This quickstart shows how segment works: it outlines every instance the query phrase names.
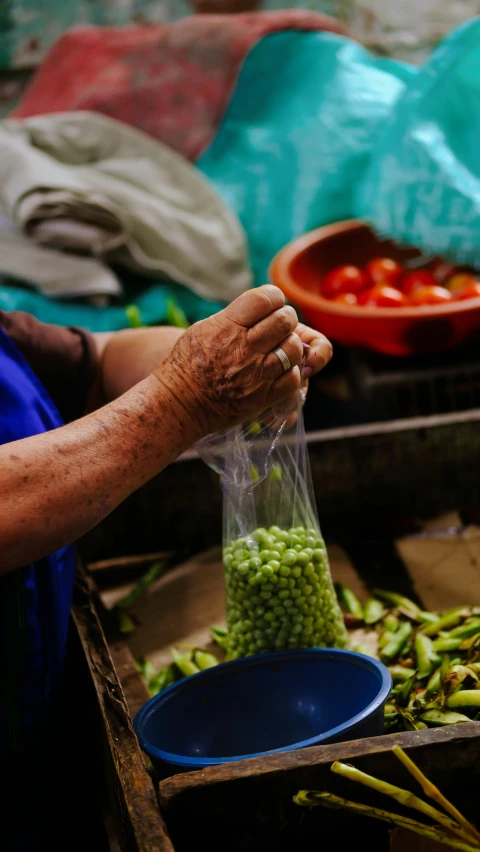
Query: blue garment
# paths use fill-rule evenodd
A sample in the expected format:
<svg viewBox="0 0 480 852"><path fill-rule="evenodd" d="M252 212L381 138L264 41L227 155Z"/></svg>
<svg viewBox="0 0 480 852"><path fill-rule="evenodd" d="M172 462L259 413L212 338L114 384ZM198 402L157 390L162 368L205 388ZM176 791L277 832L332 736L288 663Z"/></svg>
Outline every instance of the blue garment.
<svg viewBox="0 0 480 852"><path fill-rule="evenodd" d="M0 741L2 749L18 752L42 720L58 685L64 662L75 569L75 556L72 547L67 547L37 562L0 577ZM39 434L62 425L61 417L49 396L7 334L0 328L0 445Z"/></svg>

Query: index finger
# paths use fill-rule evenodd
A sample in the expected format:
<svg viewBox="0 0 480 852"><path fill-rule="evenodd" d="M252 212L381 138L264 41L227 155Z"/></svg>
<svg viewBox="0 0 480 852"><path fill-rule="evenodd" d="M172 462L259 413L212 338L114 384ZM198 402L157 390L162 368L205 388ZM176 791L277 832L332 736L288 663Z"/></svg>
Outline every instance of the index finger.
<svg viewBox="0 0 480 852"><path fill-rule="evenodd" d="M246 328L250 328L268 316L274 311L284 306L285 302L285 297L280 289L272 285L266 285L261 287L247 291L240 296L225 309L225 313L229 319Z"/></svg>

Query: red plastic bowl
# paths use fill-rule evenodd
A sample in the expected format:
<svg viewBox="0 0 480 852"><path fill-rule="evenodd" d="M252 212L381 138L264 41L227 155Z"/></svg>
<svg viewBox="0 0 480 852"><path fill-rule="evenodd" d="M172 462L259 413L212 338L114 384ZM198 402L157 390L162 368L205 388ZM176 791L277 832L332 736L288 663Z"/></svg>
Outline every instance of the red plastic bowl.
<svg viewBox="0 0 480 852"><path fill-rule="evenodd" d="M333 268L347 263L362 267L374 257L389 257L402 263L421 257L421 251L378 238L366 224L357 220L350 220L323 227L296 239L279 252L270 266L270 280L284 292L290 302L297 307L308 322L332 340L347 346L367 348L391 355L402 356L433 353L453 348L463 343L478 341L480 337L480 298L441 305L398 308L386 308L349 306L329 301L318 295L322 278Z"/></svg>

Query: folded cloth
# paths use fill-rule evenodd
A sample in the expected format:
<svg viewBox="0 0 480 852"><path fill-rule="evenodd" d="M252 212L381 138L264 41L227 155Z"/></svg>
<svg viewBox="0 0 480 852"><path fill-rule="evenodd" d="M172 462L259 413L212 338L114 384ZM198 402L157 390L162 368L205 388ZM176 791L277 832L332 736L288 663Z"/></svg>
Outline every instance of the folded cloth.
<svg viewBox="0 0 480 852"><path fill-rule="evenodd" d="M0 227L0 276L6 279L27 283L47 296L59 298L71 297L73 293L78 297L119 296L122 290L120 283L112 271L96 259L66 254L62 252L38 246L17 230Z"/></svg>
<svg viewBox="0 0 480 852"><path fill-rule="evenodd" d="M25 120L6 120L0 123L0 213L13 220L22 231L43 246L90 254L108 263L118 264L152 277L162 277L186 285L203 298L230 301L251 285L246 240L240 223L204 177L178 154L139 131L95 113L78 112L47 115ZM71 296L79 295L72 280Z"/></svg>
<svg viewBox="0 0 480 852"><path fill-rule="evenodd" d="M110 116L143 130L194 161L212 140L224 116L245 58L258 41L272 33L289 30L345 32L342 24L322 14L306 10L295 9L230 15L222 14L191 15L173 24L118 28L88 27L75 28L60 38L49 52L14 114L23 118L62 111L91 110Z"/></svg>

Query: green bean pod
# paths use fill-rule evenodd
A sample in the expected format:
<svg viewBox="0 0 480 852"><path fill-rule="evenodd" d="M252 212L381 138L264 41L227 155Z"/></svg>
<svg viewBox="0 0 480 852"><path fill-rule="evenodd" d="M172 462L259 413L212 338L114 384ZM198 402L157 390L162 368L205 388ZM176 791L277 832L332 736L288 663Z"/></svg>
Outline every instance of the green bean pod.
<svg viewBox="0 0 480 852"><path fill-rule="evenodd" d="M467 716L458 713L441 711L442 710L431 709L421 715L420 719L428 725L428 727L435 727L472 721Z"/></svg>
<svg viewBox="0 0 480 852"><path fill-rule="evenodd" d="M409 701L414 688L417 677L417 673L415 670L413 674L406 680L398 691L396 697L396 703L398 707L403 708L408 707Z"/></svg>
<svg viewBox="0 0 480 852"><path fill-rule="evenodd" d="M334 587L338 598L340 602L348 613L352 614L358 621L364 621L364 613L363 608L358 598L352 590L342 583L335 583Z"/></svg>
<svg viewBox="0 0 480 852"><path fill-rule="evenodd" d="M439 666L441 662L441 658L435 653L433 642L428 636L423 635L419 632L416 636L414 642L414 650L416 658L419 679L423 679L429 677L435 668Z"/></svg>
<svg viewBox="0 0 480 852"><path fill-rule="evenodd" d="M433 642L434 650L438 652L449 652L459 650L462 644L462 639L446 636L442 636L438 638Z"/></svg>
<svg viewBox="0 0 480 852"><path fill-rule="evenodd" d="M172 648L172 656L176 666L183 675L188 676L199 673L200 669L191 659L191 654L181 654L176 648Z"/></svg>
<svg viewBox="0 0 480 852"><path fill-rule="evenodd" d="M416 674L416 670L399 665L389 666L389 671L391 675L392 679L394 683L398 682L402 683L409 680L412 676Z"/></svg>
<svg viewBox="0 0 480 852"><path fill-rule="evenodd" d="M393 634L397 630L400 624L399 618L393 613L388 613L383 620L383 624L386 630Z"/></svg>
<svg viewBox="0 0 480 852"><path fill-rule="evenodd" d="M386 645L381 649L381 657L384 662L393 662L395 658L399 656L407 643L412 631L412 626L410 622L406 621L401 623L398 629Z"/></svg>
<svg viewBox="0 0 480 852"><path fill-rule="evenodd" d="M439 667L430 677L427 683L426 689L426 693L428 697L432 697L438 693L440 689L441 685L441 671Z"/></svg>
<svg viewBox="0 0 480 852"><path fill-rule="evenodd" d="M422 611L418 605L406 597L396 593L381 589L373 589L373 595L381 600L394 607L400 608L405 611L419 617Z"/></svg>
<svg viewBox="0 0 480 852"><path fill-rule="evenodd" d="M365 624L370 625L375 624L382 619L384 612L384 604L377 599L373 598L368 598L364 606L364 618Z"/></svg>
<svg viewBox="0 0 480 852"><path fill-rule="evenodd" d="M444 695L447 696L459 689L463 685L468 686L475 685L478 680L476 673L469 667L464 665L453 665L446 673L443 679L443 687Z"/></svg>
<svg viewBox="0 0 480 852"><path fill-rule="evenodd" d="M430 637L436 635L442 631L455 627L468 615L470 611L464 607L457 607L445 613L435 622L422 629L423 634Z"/></svg>
<svg viewBox="0 0 480 852"><path fill-rule="evenodd" d="M480 633L480 619L476 618L471 618L473 619L468 619L461 625L449 631L448 635L451 637L457 637L461 638L466 639Z"/></svg>
<svg viewBox="0 0 480 852"><path fill-rule="evenodd" d="M212 667L218 665L218 660L213 654L205 652L199 649L195 651L193 657L194 663L198 666L200 670L205 670Z"/></svg>
<svg viewBox="0 0 480 852"><path fill-rule="evenodd" d="M471 707L480 708L480 690L476 689L466 689L455 692L446 699L446 706L450 708L464 708Z"/></svg>

